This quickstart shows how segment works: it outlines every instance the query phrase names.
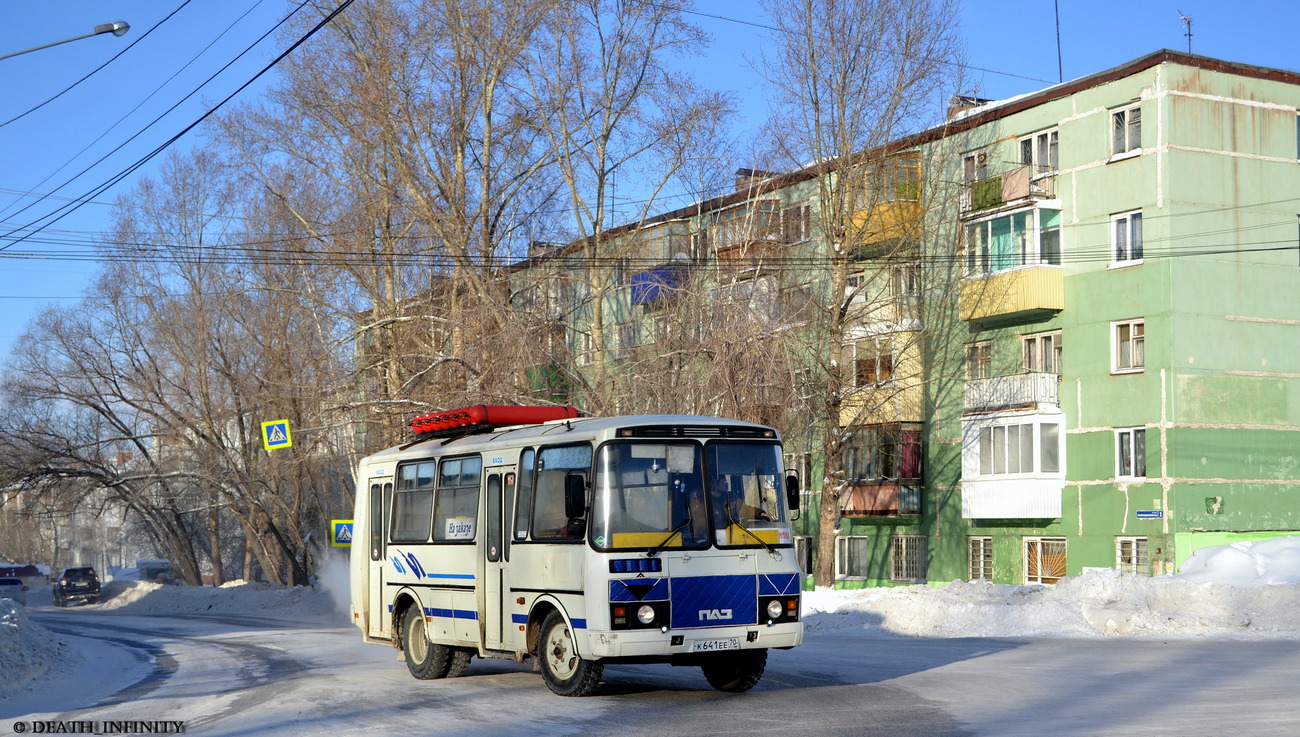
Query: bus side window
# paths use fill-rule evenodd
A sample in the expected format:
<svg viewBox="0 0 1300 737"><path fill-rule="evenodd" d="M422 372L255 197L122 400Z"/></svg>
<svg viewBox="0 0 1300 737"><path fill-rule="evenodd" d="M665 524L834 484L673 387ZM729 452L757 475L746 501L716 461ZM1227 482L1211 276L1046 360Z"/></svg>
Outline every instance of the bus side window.
<svg viewBox="0 0 1300 737"><path fill-rule="evenodd" d="M514 536L516 540L523 540L527 538L529 521L532 517L535 451L527 448L521 455L520 466L518 475L517 492L518 501L515 516Z"/></svg>
<svg viewBox="0 0 1300 737"><path fill-rule="evenodd" d="M433 505L433 486L434 462L421 462L399 466L396 493L393 501L391 542L425 542L429 539Z"/></svg>
<svg viewBox="0 0 1300 737"><path fill-rule="evenodd" d="M565 513L565 480L571 471L580 471L585 476L591 469L591 447L586 445L543 448L539 455L535 477L535 491L532 533L534 539L577 539L583 537L582 524L586 520L570 519Z"/></svg>
<svg viewBox="0 0 1300 737"><path fill-rule="evenodd" d="M381 484L371 484L369 491L370 495L369 527L370 531L371 560L376 561L381 560L385 557L383 499Z"/></svg>

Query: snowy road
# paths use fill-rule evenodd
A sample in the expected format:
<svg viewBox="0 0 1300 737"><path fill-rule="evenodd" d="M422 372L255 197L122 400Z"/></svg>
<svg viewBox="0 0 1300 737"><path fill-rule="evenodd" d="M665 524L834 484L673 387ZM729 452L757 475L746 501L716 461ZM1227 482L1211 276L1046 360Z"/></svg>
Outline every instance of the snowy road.
<svg viewBox="0 0 1300 737"><path fill-rule="evenodd" d="M391 649L362 644L355 628L231 615L132 616L94 608L64 610L32 608L31 618L79 647L84 657L36 691L0 705L0 735L22 720L184 720L187 735L551 735L590 734L644 737L671 735L871 735L1099 737L1105 735L1293 735L1300 732L1293 687L1300 679L1300 641L1169 639L951 639L866 637L854 630L810 631L803 648L772 654L765 679L750 694L728 695L711 690L697 669L650 666L609 667L599 695L579 700L553 696L526 664L474 660L465 678L428 682L412 679Z"/></svg>

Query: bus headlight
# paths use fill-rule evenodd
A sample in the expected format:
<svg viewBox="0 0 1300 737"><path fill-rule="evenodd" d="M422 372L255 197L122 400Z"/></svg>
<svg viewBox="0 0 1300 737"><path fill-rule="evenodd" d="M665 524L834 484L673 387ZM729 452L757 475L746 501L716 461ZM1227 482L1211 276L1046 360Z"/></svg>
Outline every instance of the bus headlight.
<svg viewBox="0 0 1300 737"><path fill-rule="evenodd" d="M648 604L644 604L638 608L637 617L640 622L645 625L649 625L655 620L656 614L654 607Z"/></svg>
<svg viewBox="0 0 1300 737"><path fill-rule="evenodd" d="M773 620L779 619L784 612L781 600L772 600L769 601L766 609L768 617Z"/></svg>

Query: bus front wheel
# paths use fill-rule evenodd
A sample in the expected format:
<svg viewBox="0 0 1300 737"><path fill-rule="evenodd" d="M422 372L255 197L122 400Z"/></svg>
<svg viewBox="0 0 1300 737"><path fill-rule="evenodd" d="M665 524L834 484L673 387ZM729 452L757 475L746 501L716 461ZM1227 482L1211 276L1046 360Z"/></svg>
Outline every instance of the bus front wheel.
<svg viewBox="0 0 1300 737"><path fill-rule="evenodd" d="M448 674L452 652L449 647L429 642L427 634L426 621L420 606L414 605L409 607L405 615L403 630L403 653L408 669L415 678L426 680L443 678Z"/></svg>
<svg viewBox="0 0 1300 737"><path fill-rule="evenodd" d="M576 652L574 639L570 628L558 611L553 611L544 619L537 655L543 680L551 691L560 696L587 696L595 690L603 673L603 664L581 658Z"/></svg>
<svg viewBox="0 0 1300 737"><path fill-rule="evenodd" d="M738 693L748 691L758 683L764 673L767 657L767 649L755 649L736 651L717 655L706 664L701 666L705 678L714 688L720 691Z"/></svg>

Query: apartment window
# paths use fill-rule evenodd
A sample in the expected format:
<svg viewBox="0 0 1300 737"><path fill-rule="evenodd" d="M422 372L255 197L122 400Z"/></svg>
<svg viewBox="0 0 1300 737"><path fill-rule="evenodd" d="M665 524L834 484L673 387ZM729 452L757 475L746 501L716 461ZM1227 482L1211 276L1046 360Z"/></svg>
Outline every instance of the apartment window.
<svg viewBox="0 0 1300 737"><path fill-rule="evenodd" d="M1023 266L1044 264L1061 265L1060 228L1060 210L1034 208L972 223L967 226L965 243L966 253L965 269L968 275L994 272Z"/></svg>
<svg viewBox="0 0 1300 737"><path fill-rule="evenodd" d="M578 349L577 363L581 366L587 366L592 364L594 360L594 343L593 336L589 333L580 333L578 337L579 351Z"/></svg>
<svg viewBox="0 0 1300 737"><path fill-rule="evenodd" d="M854 344L854 385L858 387L874 386L891 382L894 377L894 368L893 341L889 338L876 338L859 341Z"/></svg>
<svg viewBox="0 0 1300 737"><path fill-rule="evenodd" d="M1113 259L1115 263L1121 263L1141 261L1143 257L1142 215L1140 211L1112 216Z"/></svg>
<svg viewBox="0 0 1300 737"><path fill-rule="evenodd" d="M1051 130L1038 133L1027 137L1020 140L1020 164L1032 166L1035 176L1058 171L1058 130Z"/></svg>
<svg viewBox="0 0 1300 737"><path fill-rule="evenodd" d="M786 243L797 243L809 240L811 236L811 206L807 204L800 204L781 209L781 222L783 238Z"/></svg>
<svg viewBox="0 0 1300 737"><path fill-rule="evenodd" d="M795 558L799 565L800 571L805 574L811 574L813 571L813 550L814 548L812 536L797 535L793 537L795 549Z"/></svg>
<svg viewBox="0 0 1300 737"><path fill-rule="evenodd" d="M927 538L922 535L895 535L890 537L890 551L891 581L920 583L925 581L926 544Z"/></svg>
<svg viewBox="0 0 1300 737"><path fill-rule="evenodd" d="M872 425L861 425L845 429L852 432L842 449L841 464L846 478L853 482L868 482L884 480L921 479L922 442L919 425L891 424Z"/></svg>
<svg viewBox="0 0 1300 737"><path fill-rule="evenodd" d="M988 379L992 377L991 359L992 351L992 342L985 341L966 345L965 354L966 376L968 380Z"/></svg>
<svg viewBox="0 0 1300 737"><path fill-rule="evenodd" d="M1122 573L1149 575L1149 569L1146 537L1116 537L1116 569Z"/></svg>
<svg viewBox="0 0 1300 737"><path fill-rule="evenodd" d="M1023 357L1023 367L1024 371L1061 374L1061 334L1058 330L1054 332L1031 335L1022 337Z"/></svg>
<svg viewBox="0 0 1300 737"><path fill-rule="evenodd" d="M992 537L986 536L972 536L967 538L968 544L968 573L967 580L971 581L978 580L992 580L994 575L992 550L993 544Z"/></svg>
<svg viewBox="0 0 1300 737"><path fill-rule="evenodd" d="M891 270L891 287L892 296L902 301L909 301L914 302L919 299L921 291L921 270L919 264L910 264L905 266L895 267Z"/></svg>
<svg viewBox="0 0 1300 737"><path fill-rule="evenodd" d="M985 179L987 176L987 155L982 152L978 152L963 156L963 182L968 184Z"/></svg>
<svg viewBox="0 0 1300 737"><path fill-rule="evenodd" d="M1146 478L1145 428L1125 428L1116 431L1116 478Z"/></svg>
<svg viewBox="0 0 1300 737"><path fill-rule="evenodd" d="M1065 538L1025 538L1024 543L1025 584L1053 584L1066 576L1067 566L1067 543Z"/></svg>
<svg viewBox="0 0 1300 737"><path fill-rule="evenodd" d="M1118 110L1112 112L1112 155L1118 155L1134 151L1141 151L1141 112L1140 105L1133 106Z"/></svg>
<svg viewBox="0 0 1300 737"><path fill-rule="evenodd" d="M865 579L868 574L868 555L872 538L861 536L841 536L836 538L836 578Z"/></svg>
<svg viewBox="0 0 1300 737"><path fill-rule="evenodd" d="M1060 425L1054 422L1017 423L995 424L979 428L978 435L978 476L988 476L1039 474L1056 474L1060 472Z"/></svg>
<svg viewBox="0 0 1300 737"><path fill-rule="evenodd" d="M799 481L801 495L808 495L813 482L812 478L813 456L811 452L793 452L784 454L785 472L794 474Z"/></svg>
<svg viewBox="0 0 1300 737"><path fill-rule="evenodd" d="M1144 367L1144 320L1138 319L1112 323L1112 329L1114 338L1113 351L1113 373L1141 372Z"/></svg>

